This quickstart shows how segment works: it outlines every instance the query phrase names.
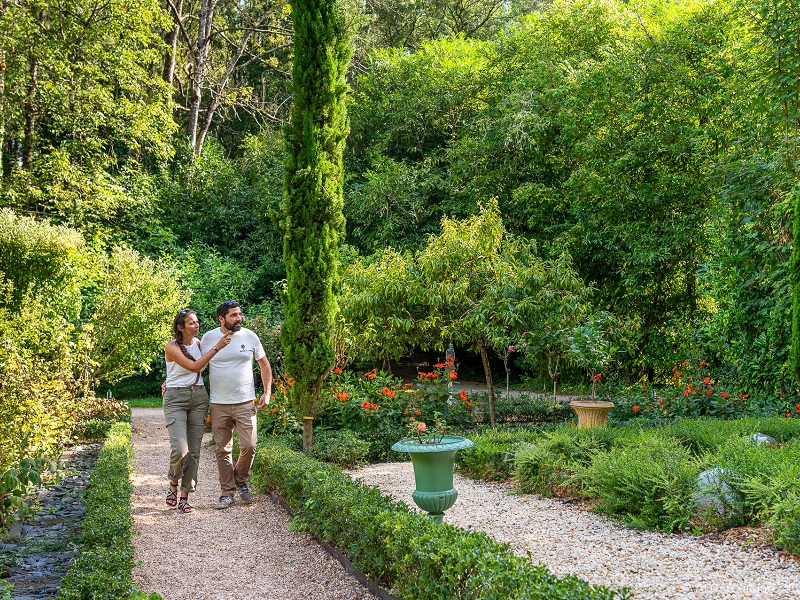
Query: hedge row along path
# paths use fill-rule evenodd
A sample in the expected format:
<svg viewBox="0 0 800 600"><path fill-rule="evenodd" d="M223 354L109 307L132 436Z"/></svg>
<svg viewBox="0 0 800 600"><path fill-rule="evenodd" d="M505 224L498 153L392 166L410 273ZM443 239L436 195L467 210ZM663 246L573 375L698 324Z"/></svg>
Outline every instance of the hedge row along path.
<svg viewBox="0 0 800 600"><path fill-rule="evenodd" d="M552 572L560 576L572 574L592 584L601 584L617 589L625 586L632 591L634 600L800 600L800 562L796 557L774 550L758 539L759 531L747 528L732 531L716 539L698 538L688 534L666 535L651 531L641 531L620 526L601 515L587 511L568 501L516 494L510 485L469 480L456 474L454 484L459 493L456 503L445 513L444 521L452 525L484 532L522 556L529 552L534 563L542 562ZM409 462L368 465L349 474L377 487L384 493L414 508L411 492L414 488L413 470Z"/></svg>
<svg viewBox="0 0 800 600"><path fill-rule="evenodd" d="M290 519L284 511L267 497L258 494L252 506L238 504L226 510L213 509L220 493L213 451L207 447L210 434L206 435L200 461L197 493L190 495L190 501L196 510L190 514L182 514L165 506L169 445L162 409L158 408L133 408L132 420L134 460L132 508L136 531L134 536L135 558L140 562L133 571L134 580L143 592L157 592L167 600L242 600L271 598L277 600L363 600L375 598L365 588L307 534L299 535L289 529Z"/></svg>

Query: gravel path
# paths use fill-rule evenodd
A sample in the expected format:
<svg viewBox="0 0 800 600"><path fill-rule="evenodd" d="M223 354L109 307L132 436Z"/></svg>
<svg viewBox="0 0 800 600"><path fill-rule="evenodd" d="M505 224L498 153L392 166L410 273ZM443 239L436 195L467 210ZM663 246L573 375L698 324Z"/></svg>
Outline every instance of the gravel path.
<svg viewBox="0 0 800 600"><path fill-rule="evenodd" d="M455 486L459 493L456 503L445 515L444 520L452 525L484 531L500 542L506 542L520 556L530 550L533 560L543 563L553 572L560 575L571 573L591 583L602 584L615 588L628 587L636 600L800 600L800 564L797 560L764 548L746 550L730 542L722 543L699 539L689 535L666 535L621 527L601 516L564 503L532 495L512 495L509 488L500 484L474 481L455 475ZM369 465L350 474L380 488L382 492L415 508L411 495L415 485L411 462Z"/></svg>
<svg viewBox="0 0 800 600"><path fill-rule="evenodd" d="M308 535L299 536L289 529L289 519L285 512L266 497L256 495L256 500L250 507L239 504L224 511L212 508L220 493L214 457L210 450L205 450L201 456L197 493L189 496L196 512L189 514L181 514L165 505L169 444L161 409L133 408L134 471L132 504L136 533L134 539L136 565L133 576L139 588L147 593L157 592L167 600L208 600L287 599L361 600L374 597Z"/></svg>

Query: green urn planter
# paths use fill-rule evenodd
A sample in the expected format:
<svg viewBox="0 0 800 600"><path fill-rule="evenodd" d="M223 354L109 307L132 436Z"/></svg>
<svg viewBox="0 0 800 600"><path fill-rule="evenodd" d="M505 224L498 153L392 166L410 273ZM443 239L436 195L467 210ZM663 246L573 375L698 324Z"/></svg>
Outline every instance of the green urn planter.
<svg viewBox="0 0 800 600"><path fill-rule="evenodd" d="M453 487L453 474L455 454L458 450L471 448L475 445L469 440L460 436L444 436L439 443L420 443L410 438L404 439L394 444L391 449L397 452L408 452L411 457L414 471L416 488L411 497L417 505L429 515L437 524L442 522L444 512L455 503L459 492Z"/></svg>

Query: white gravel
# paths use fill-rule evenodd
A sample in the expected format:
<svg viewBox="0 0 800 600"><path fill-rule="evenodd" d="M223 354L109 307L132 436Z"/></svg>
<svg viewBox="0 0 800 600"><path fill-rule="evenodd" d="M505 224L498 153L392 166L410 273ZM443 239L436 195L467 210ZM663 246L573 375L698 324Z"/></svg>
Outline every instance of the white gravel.
<svg viewBox="0 0 800 600"><path fill-rule="evenodd" d="M606 585L613 588L628 587L636 600L800 600L800 561L765 548L744 549L735 543L707 541L688 535L669 535L630 529L617 525L604 517L559 500L530 495L517 495L506 485L475 481L456 475L454 484L459 493L456 503L445 515L444 521L453 525L485 532L498 541L509 544L513 551L523 556L530 550L533 561L541 562L557 575L573 574L591 583ZM415 487L411 462L370 465L349 474L379 487L382 492L415 508L411 495Z"/></svg>
<svg viewBox="0 0 800 600"><path fill-rule="evenodd" d="M206 449L201 456L197 492L189 497L196 511L186 515L165 506L169 444L162 409L137 409L133 410L134 473L132 502L136 533L134 539L136 565L133 575L139 588L147 593L157 592L167 600L205 600L292 599L359 600L374 597L307 534L299 536L289 529L289 518L283 510L266 497L257 495L254 504L247 506L239 504L223 511L212 508L220 493L213 453Z"/></svg>

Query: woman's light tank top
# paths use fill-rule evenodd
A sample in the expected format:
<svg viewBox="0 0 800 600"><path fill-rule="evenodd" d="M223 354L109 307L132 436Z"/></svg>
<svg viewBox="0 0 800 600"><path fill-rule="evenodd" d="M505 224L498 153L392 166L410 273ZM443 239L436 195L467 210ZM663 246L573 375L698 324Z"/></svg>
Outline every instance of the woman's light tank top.
<svg viewBox="0 0 800 600"><path fill-rule="evenodd" d="M177 362L166 360L166 370L167 374L166 383L166 387L183 387L195 385L203 385L203 380L201 376L198 380L197 373L189 371L180 366ZM186 347L188 352L197 360L203 355L198 341L190 346Z"/></svg>

